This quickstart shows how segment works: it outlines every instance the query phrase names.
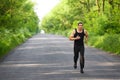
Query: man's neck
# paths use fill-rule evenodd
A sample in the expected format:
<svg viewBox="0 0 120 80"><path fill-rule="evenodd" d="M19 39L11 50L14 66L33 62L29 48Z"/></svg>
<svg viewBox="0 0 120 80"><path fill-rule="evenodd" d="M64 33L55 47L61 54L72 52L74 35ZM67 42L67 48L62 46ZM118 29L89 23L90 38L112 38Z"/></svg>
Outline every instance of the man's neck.
<svg viewBox="0 0 120 80"><path fill-rule="evenodd" d="M78 28L78 31L82 31L82 28Z"/></svg>

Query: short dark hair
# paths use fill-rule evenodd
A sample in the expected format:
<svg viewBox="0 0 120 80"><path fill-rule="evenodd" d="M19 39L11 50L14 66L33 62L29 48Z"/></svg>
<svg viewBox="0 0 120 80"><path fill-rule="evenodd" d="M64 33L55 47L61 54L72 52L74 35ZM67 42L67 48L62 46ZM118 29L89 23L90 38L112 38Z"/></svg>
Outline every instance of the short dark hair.
<svg viewBox="0 0 120 80"><path fill-rule="evenodd" d="M80 24L84 25L83 24L82 22L78 22L78 26Z"/></svg>

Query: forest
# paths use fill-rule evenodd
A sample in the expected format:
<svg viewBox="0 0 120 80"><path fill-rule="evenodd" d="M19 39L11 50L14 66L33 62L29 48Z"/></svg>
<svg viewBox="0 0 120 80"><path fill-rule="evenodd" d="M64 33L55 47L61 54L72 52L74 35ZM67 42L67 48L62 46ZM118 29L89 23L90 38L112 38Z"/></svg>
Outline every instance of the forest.
<svg viewBox="0 0 120 80"><path fill-rule="evenodd" d="M89 34L89 38L88 45L91 46L107 51L111 53L113 53L119 55L120 53L120 1L118 0L61 0L59 4L55 7L53 8L51 12L46 15L42 21L41 25L41 29L42 29L47 33L55 34L59 35L63 35L64 36L69 37L70 33L76 28L77 28L77 23L79 22L83 22L84 26L84 30L85 28L87 30Z"/></svg>
<svg viewBox="0 0 120 80"><path fill-rule="evenodd" d="M34 8L34 3L33 3L29 0L0 0L0 58L7 54L8 52L22 43L26 40L33 35L37 33L38 29L38 26L39 20L35 12L34 11L33 6Z"/></svg>

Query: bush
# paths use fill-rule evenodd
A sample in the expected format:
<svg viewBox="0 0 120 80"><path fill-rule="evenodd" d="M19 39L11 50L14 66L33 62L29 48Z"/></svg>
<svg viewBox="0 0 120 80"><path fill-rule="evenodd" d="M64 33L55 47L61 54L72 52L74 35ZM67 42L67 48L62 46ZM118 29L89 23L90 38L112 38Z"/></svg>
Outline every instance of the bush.
<svg viewBox="0 0 120 80"><path fill-rule="evenodd" d="M94 35L90 36L91 37L89 41L89 45L91 45L95 47L100 48L106 51L112 52L116 54L119 54L120 56L120 45L119 47L120 41L120 36L119 38L120 34L114 34L112 35L106 34L103 36L94 36L96 35L92 36Z"/></svg>
<svg viewBox="0 0 120 80"><path fill-rule="evenodd" d="M1 31L0 38L0 58L1 58L6 55L9 51L17 46L22 43L28 38L34 34L35 34L35 32L31 32L26 29L28 28L24 29L26 28L22 29L23 28L19 29L16 29L16 30L14 33L13 30L2 29Z"/></svg>

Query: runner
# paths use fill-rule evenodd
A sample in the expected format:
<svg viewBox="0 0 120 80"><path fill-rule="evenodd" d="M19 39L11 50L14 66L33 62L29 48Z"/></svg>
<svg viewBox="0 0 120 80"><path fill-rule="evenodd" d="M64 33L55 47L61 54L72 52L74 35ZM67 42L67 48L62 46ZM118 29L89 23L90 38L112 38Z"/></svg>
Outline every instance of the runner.
<svg viewBox="0 0 120 80"><path fill-rule="evenodd" d="M77 67L77 63L79 56L79 51L80 53L80 70L81 68L80 72L83 73L85 72L83 71L84 65L84 61L85 63L84 56L84 35L85 37L85 42L87 43L88 38L88 34L86 30L83 29L83 24L84 23L80 22L79 21L77 29L73 30L73 31L70 36L69 39L72 41L74 41L74 66L75 70Z"/></svg>

